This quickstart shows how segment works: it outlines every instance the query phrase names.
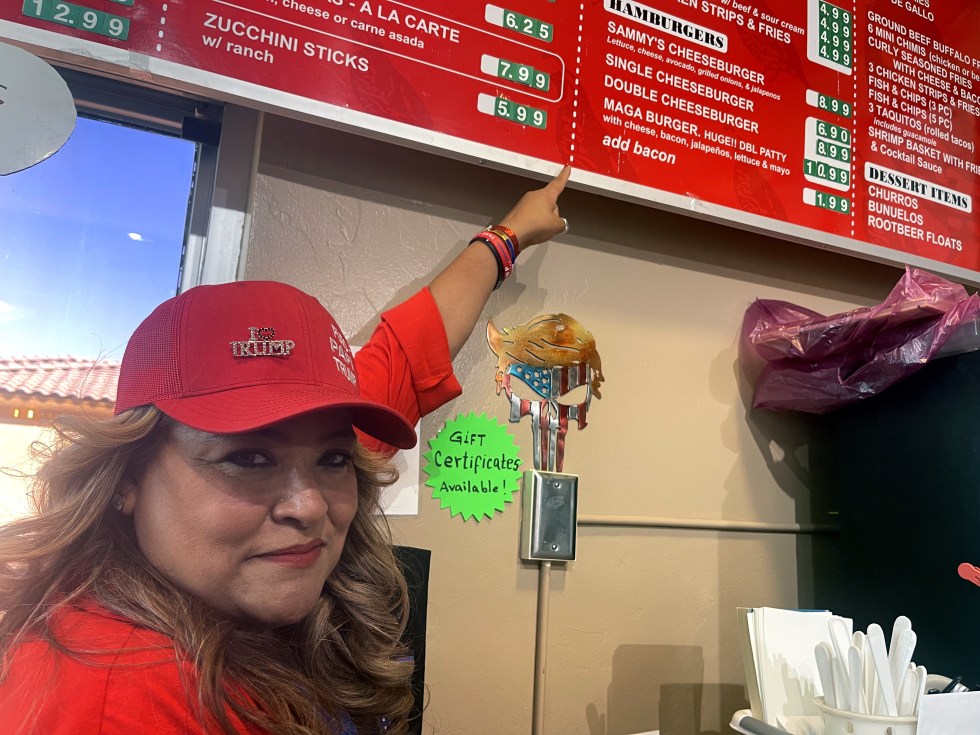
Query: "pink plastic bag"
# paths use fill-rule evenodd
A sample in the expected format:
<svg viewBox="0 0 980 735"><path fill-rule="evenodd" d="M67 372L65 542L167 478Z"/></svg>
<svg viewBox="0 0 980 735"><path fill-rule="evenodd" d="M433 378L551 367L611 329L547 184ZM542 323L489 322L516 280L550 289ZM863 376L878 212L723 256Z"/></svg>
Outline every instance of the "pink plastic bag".
<svg viewBox="0 0 980 735"><path fill-rule="evenodd" d="M747 377L755 382L753 407L824 413L879 393L932 360L960 327L974 322L980 312L980 297L968 295L963 287L921 270L909 268L882 304L827 317L781 300L757 300L747 309L741 329L740 358Z"/></svg>

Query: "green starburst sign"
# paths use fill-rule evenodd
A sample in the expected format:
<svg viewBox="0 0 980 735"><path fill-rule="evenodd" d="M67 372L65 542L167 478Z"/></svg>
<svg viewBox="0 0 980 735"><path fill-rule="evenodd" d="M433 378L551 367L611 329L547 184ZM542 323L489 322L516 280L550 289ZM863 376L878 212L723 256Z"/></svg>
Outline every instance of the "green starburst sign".
<svg viewBox="0 0 980 735"><path fill-rule="evenodd" d="M503 511L519 487L521 461L518 456L519 450L505 426L484 414L469 413L449 420L440 432L429 441L430 449L423 456L427 461L424 471L428 476L427 485L433 488L432 497L440 500L440 507L450 509L452 516L461 515L465 521L472 517L478 522L484 517L492 518L496 511Z"/></svg>

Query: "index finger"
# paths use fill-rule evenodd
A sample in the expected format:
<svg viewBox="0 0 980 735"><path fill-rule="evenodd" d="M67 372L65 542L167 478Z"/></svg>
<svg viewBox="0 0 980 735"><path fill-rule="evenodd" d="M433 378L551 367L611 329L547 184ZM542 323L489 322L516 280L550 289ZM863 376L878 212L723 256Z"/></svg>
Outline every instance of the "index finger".
<svg viewBox="0 0 980 735"><path fill-rule="evenodd" d="M553 193L556 198L563 191L570 176L571 170L571 166L567 163L561 170L544 188Z"/></svg>

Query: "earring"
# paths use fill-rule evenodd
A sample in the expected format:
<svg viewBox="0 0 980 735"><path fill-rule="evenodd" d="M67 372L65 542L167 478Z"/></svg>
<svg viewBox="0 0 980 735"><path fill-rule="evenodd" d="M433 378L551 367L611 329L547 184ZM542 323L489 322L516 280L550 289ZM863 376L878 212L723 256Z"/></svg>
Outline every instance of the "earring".
<svg viewBox="0 0 980 735"><path fill-rule="evenodd" d="M122 511L124 502L122 496L117 493L112 496L112 503L114 510L118 512Z"/></svg>

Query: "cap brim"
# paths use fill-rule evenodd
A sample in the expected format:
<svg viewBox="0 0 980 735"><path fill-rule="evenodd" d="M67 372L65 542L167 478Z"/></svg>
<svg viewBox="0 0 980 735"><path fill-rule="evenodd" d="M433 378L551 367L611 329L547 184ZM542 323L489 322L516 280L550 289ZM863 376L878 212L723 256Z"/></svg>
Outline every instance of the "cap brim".
<svg viewBox="0 0 980 735"><path fill-rule="evenodd" d="M373 438L398 449L410 449L416 445L417 437L413 426L398 412L386 406L364 399L352 399L350 395L328 391L320 386L278 383L273 385L255 385L202 395L156 401L154 405L173 419L192 428L211 433L241 433L260 429L284 420L315 411L332 408L349 410L353 427Z"/></svg>

